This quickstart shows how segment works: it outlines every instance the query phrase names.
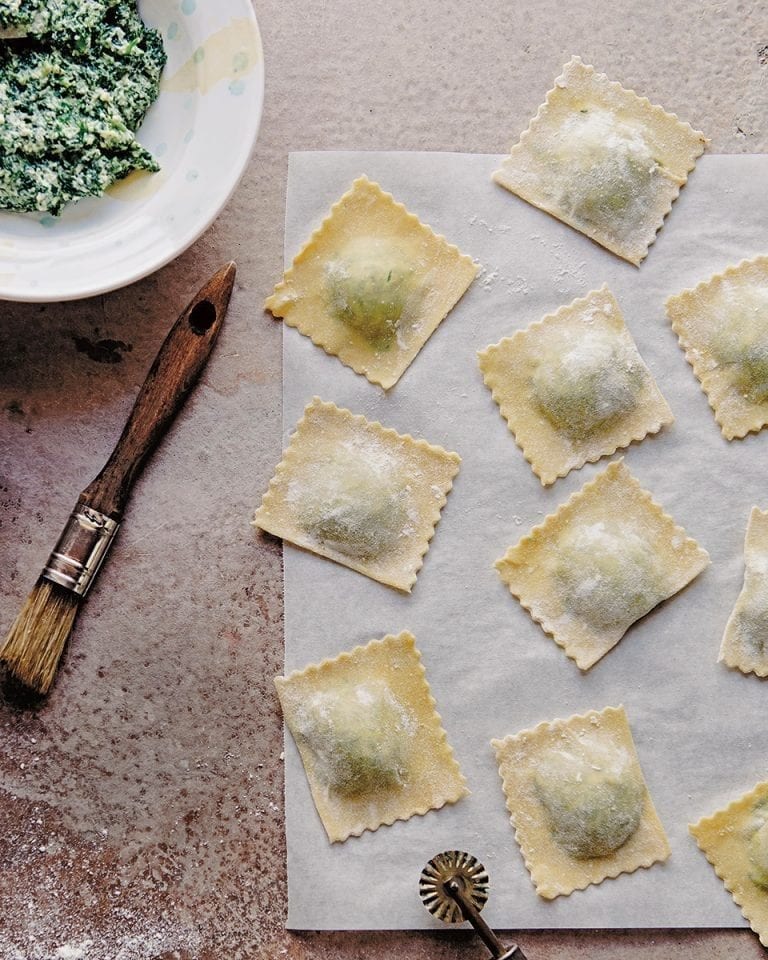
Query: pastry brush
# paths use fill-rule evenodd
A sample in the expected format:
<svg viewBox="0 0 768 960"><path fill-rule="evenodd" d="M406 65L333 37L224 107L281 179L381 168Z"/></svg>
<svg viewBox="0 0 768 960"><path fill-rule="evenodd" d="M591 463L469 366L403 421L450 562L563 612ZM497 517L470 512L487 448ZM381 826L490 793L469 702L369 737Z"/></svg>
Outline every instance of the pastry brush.
<svg viewBox="0 0 768 960"><path fill-rule="evenodd" d="M229 263L214 275L194 297L169 332L141 388L124 429L106 465L82 493L40 577L13 624L0 652L0 658L11 674L26 687L43 695L49 691L80 604L94 579L117 532L133 484L147 458L177 414L205 366L226 313L235 278L235 263Z"/></svg>

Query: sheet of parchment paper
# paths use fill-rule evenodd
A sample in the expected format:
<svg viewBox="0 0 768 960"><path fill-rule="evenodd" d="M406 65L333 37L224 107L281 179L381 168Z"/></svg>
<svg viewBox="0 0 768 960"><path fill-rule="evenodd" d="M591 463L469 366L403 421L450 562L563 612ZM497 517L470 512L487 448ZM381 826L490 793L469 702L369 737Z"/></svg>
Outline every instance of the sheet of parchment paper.
<svg viewBox="0 0 768 960"><path fill-rule="evenodd" d="M330 846L314 808L294 743L287 736L285 754L290 929L438 928L418 897L418 878L424 863L443 849L462 848L482 859L491 876L491 897L483 916L496 928L743 926L742 916L687 832L687 824L727 803L768 775L764 730L768 699L767 682L729 670L716 662L722 631L742 584L744 531L751 506L768 507L768 432L726 442L664 316L665 298L744 258L768 252L768 156L707 156L702 158L639 270L490 182L497 156L399 153L299 153L290 157L285 244L287 263L359 173L376 180L423 220L483 265L483 272L388 395L318 349L292 328L284 331L284 428L286 441L308 400L315 395L460 453L464 462L411 597L403 595L340 566L285 545L285 637L287 670L300 668L375 637L407 628L415 634L447 733L473 793L456 805ZM711 555L712 565L686 589L634 625L614 650L584 675L513 599L493 568L494 559L608 464L606 459L578 470L544 490L518 448L479 374L475 352L606 282L618 298L630 331L676 416L673 426L625 451L625 462L642 484ZM670 861L546 903L535 894L510 826L490 740L552 719L620 703L626 707L646 780L673 849Z"/></svg>

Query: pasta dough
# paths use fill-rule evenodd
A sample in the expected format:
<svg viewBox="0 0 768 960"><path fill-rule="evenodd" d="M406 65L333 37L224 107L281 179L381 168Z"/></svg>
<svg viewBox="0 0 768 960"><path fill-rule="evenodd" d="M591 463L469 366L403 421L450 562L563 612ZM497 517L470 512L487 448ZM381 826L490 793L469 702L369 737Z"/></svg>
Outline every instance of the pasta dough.
<svg viewBox="0 0 768 960"><path fill-rule="evenodd" d="M751 512L745 540L745 574L743 587L726 627L720 650L719 660L746 673L752 672L761 677L768 677L768 511L764 512L755 507Z"/></svg>
<svg viewBox="0 0 768 960"><path fill-rule="evenodd" d="M690 832L720 878L763 945L768 947L768 781L759 784L751 791L725 808L689 827Z"/></svg>
<svg viewBox="0 0 768 960"><path fill-rule="evenodd" d="M669 845L645 785L624 708L618 707L546 723L501 740L492 740L517 841L539 897L551 899L664 860L670 855Z"/></svg>
<svg viewBox="0 0 768 960"><path fill-rule="evenodd" d="M299 749L316 808L331 842L342 841L352 836L458 801L468 791L436 711L414 636L406 631L396 636L389 635L353 650L275 680L286 723Z"/></svg>
<svg viewBox="0 0 768 960"><path fill-rule="evenodd" d="M637 265L642 261L707 141L704 136L662 109L584 64L578 57L571 58L538 112L493 177L497 183L580 231L615 254Z"/></svg>
<svg viewBox="0 0 768 960"><path fill-rule="evenodd" d="M264 307L358 373L387 390L395 384L448 313L468 289L480 266L426 226L364 175L356 180L299 252Z"/></svg>
<svg viewBox="0 0 768 960"><path fill-rule="evenodd" d="M496 564L499 575L530 615L583 670L587 670L618 643L631 624L690 582L709 562L708 554L663 512L622 463L616 461L508 551Z"/></svg>
<svg viewBox="0 0 768 960"><path fill-rule="evenodd" d="M458 455L395 431L316 398L307 406L252 524L256 527L338 562L373 579L410 593L461 462Z"/></svg>
<svg viewBox="0 0 768 960"><path fill-rule="evenodd" d="M661 429L673 421L673 415L655 383L625 325L618 303L606 285L477 354L485 381L524 454L545 486L567 473Z"/></svg>
<svg viewBox="0 0 768 960"><path fill-rule="evenodd" d="M689 362L707 397L724 437L729 440L743 437L768 425L768 255L739 264L667 300L667 315Z"/></svg>

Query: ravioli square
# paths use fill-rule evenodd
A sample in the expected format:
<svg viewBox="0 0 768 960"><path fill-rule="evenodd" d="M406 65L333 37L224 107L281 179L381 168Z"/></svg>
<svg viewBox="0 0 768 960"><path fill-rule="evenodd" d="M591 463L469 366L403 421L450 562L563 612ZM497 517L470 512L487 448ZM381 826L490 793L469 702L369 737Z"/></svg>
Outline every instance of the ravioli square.
<svg viewBox="0 0 768 960"><path fill-rule="evenodd" d="M566 65L531 123L493 176L495 182L566 223L625 260L637 265L644 259L675 199L708 141L704 135L672 115L573 57Z"/></svg>
<svg viewBox="0 0 768 960"><path fill-rule="evenodd" d="M733 266L688 290L669 298L666 303L667 315L686 357L700 383L725 438L731 440L761 430L768 422L768 256L761 256Z"/></svg>
<svg viewBox="0 0 768 960"><path fill-rule="evenodd" d="M360 834L458 801L469 792L454 756L426 678L426 673L413 634L404 631L367 644L275 680L286 724L299 750L317 811L332 843Z"/></svg>
<svg viewBox="0 0 768 960"><path fill-rule="evenodd" d="M709 555L672 520L632 476L622 461L614 462L520 540L495 565L502 580L527 611L582 670L588 670L619 642L631 625L663 601L677 593L709 564Z"/></svg>
<svg viewBox="0 0 768 960"><path fill-rule="evenodd" d="M606 286L596 290L478 353L479 364L484 380L516 440L543 485L549 485L567 473L656 432L674 419L628 330L615 297Z"/></svg>
<svg viewBox="0 0 768 960"><path fill-rule="evenodd" d="M536 728L490 742L495 751L506 800L516 838L538 896L552 899L667 859L672 851L647 789L624 708L619 706L540 724Z"/></svg>
<svg viewBox="0 0 768 960"><path fill-rule="evenodd" d="M768 511L762 511L754 506L749 519L744 547L745 571L743 586L727 624L720 648L719 660L730 667L762 677L768 676Z"/></svg>
<svg viewBox="0 0 768 960"><path fill-rule="evenodd" d="M692 835L755 933L763 946L768 947L768 782L761 782L755 788L727 807L689 827Z"/></svg>
<svg viewBox="0 0 768 960"><path fill-rule="evenodd" d="M265 308L361 375L386 390L394 385L475 278L480 266L432 230L375 183L361 175L332 208L329 215L295 257L292 264L265 303Z"/></svg>
<svg viewBox="0 0 768 960"><path fill-rule="evenodd" d="M459 455L389 428L315 397L305 410L253 520L253 525L287 541L335 561L384 584L409 593L414 584L461 462Z"/></svg>

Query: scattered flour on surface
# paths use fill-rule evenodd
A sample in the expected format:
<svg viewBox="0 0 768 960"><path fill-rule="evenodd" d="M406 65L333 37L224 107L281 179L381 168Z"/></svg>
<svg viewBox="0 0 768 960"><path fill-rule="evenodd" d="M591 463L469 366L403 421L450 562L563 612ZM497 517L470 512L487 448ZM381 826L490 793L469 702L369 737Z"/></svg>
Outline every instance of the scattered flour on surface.
<svg viewBox="0 0 768 960"><path fill-rule="evenodd" d="M92 941L88 940L79 945L67 944L57 947L54 951L54 957L58 960L79 960L86 957L86 950L92 945Z"/></svg>
<svg viewBox="0 0 768 960"><path fill-rule="evenodd" d="M521 295L526 296L530 291L530 286L527 280L523 276L508 277L504 275L497 269L491 270L481 267L478 276L478 281L480 285L484 290L489 291L499 282L505 285L508 293L515 295Z"/></svg>

